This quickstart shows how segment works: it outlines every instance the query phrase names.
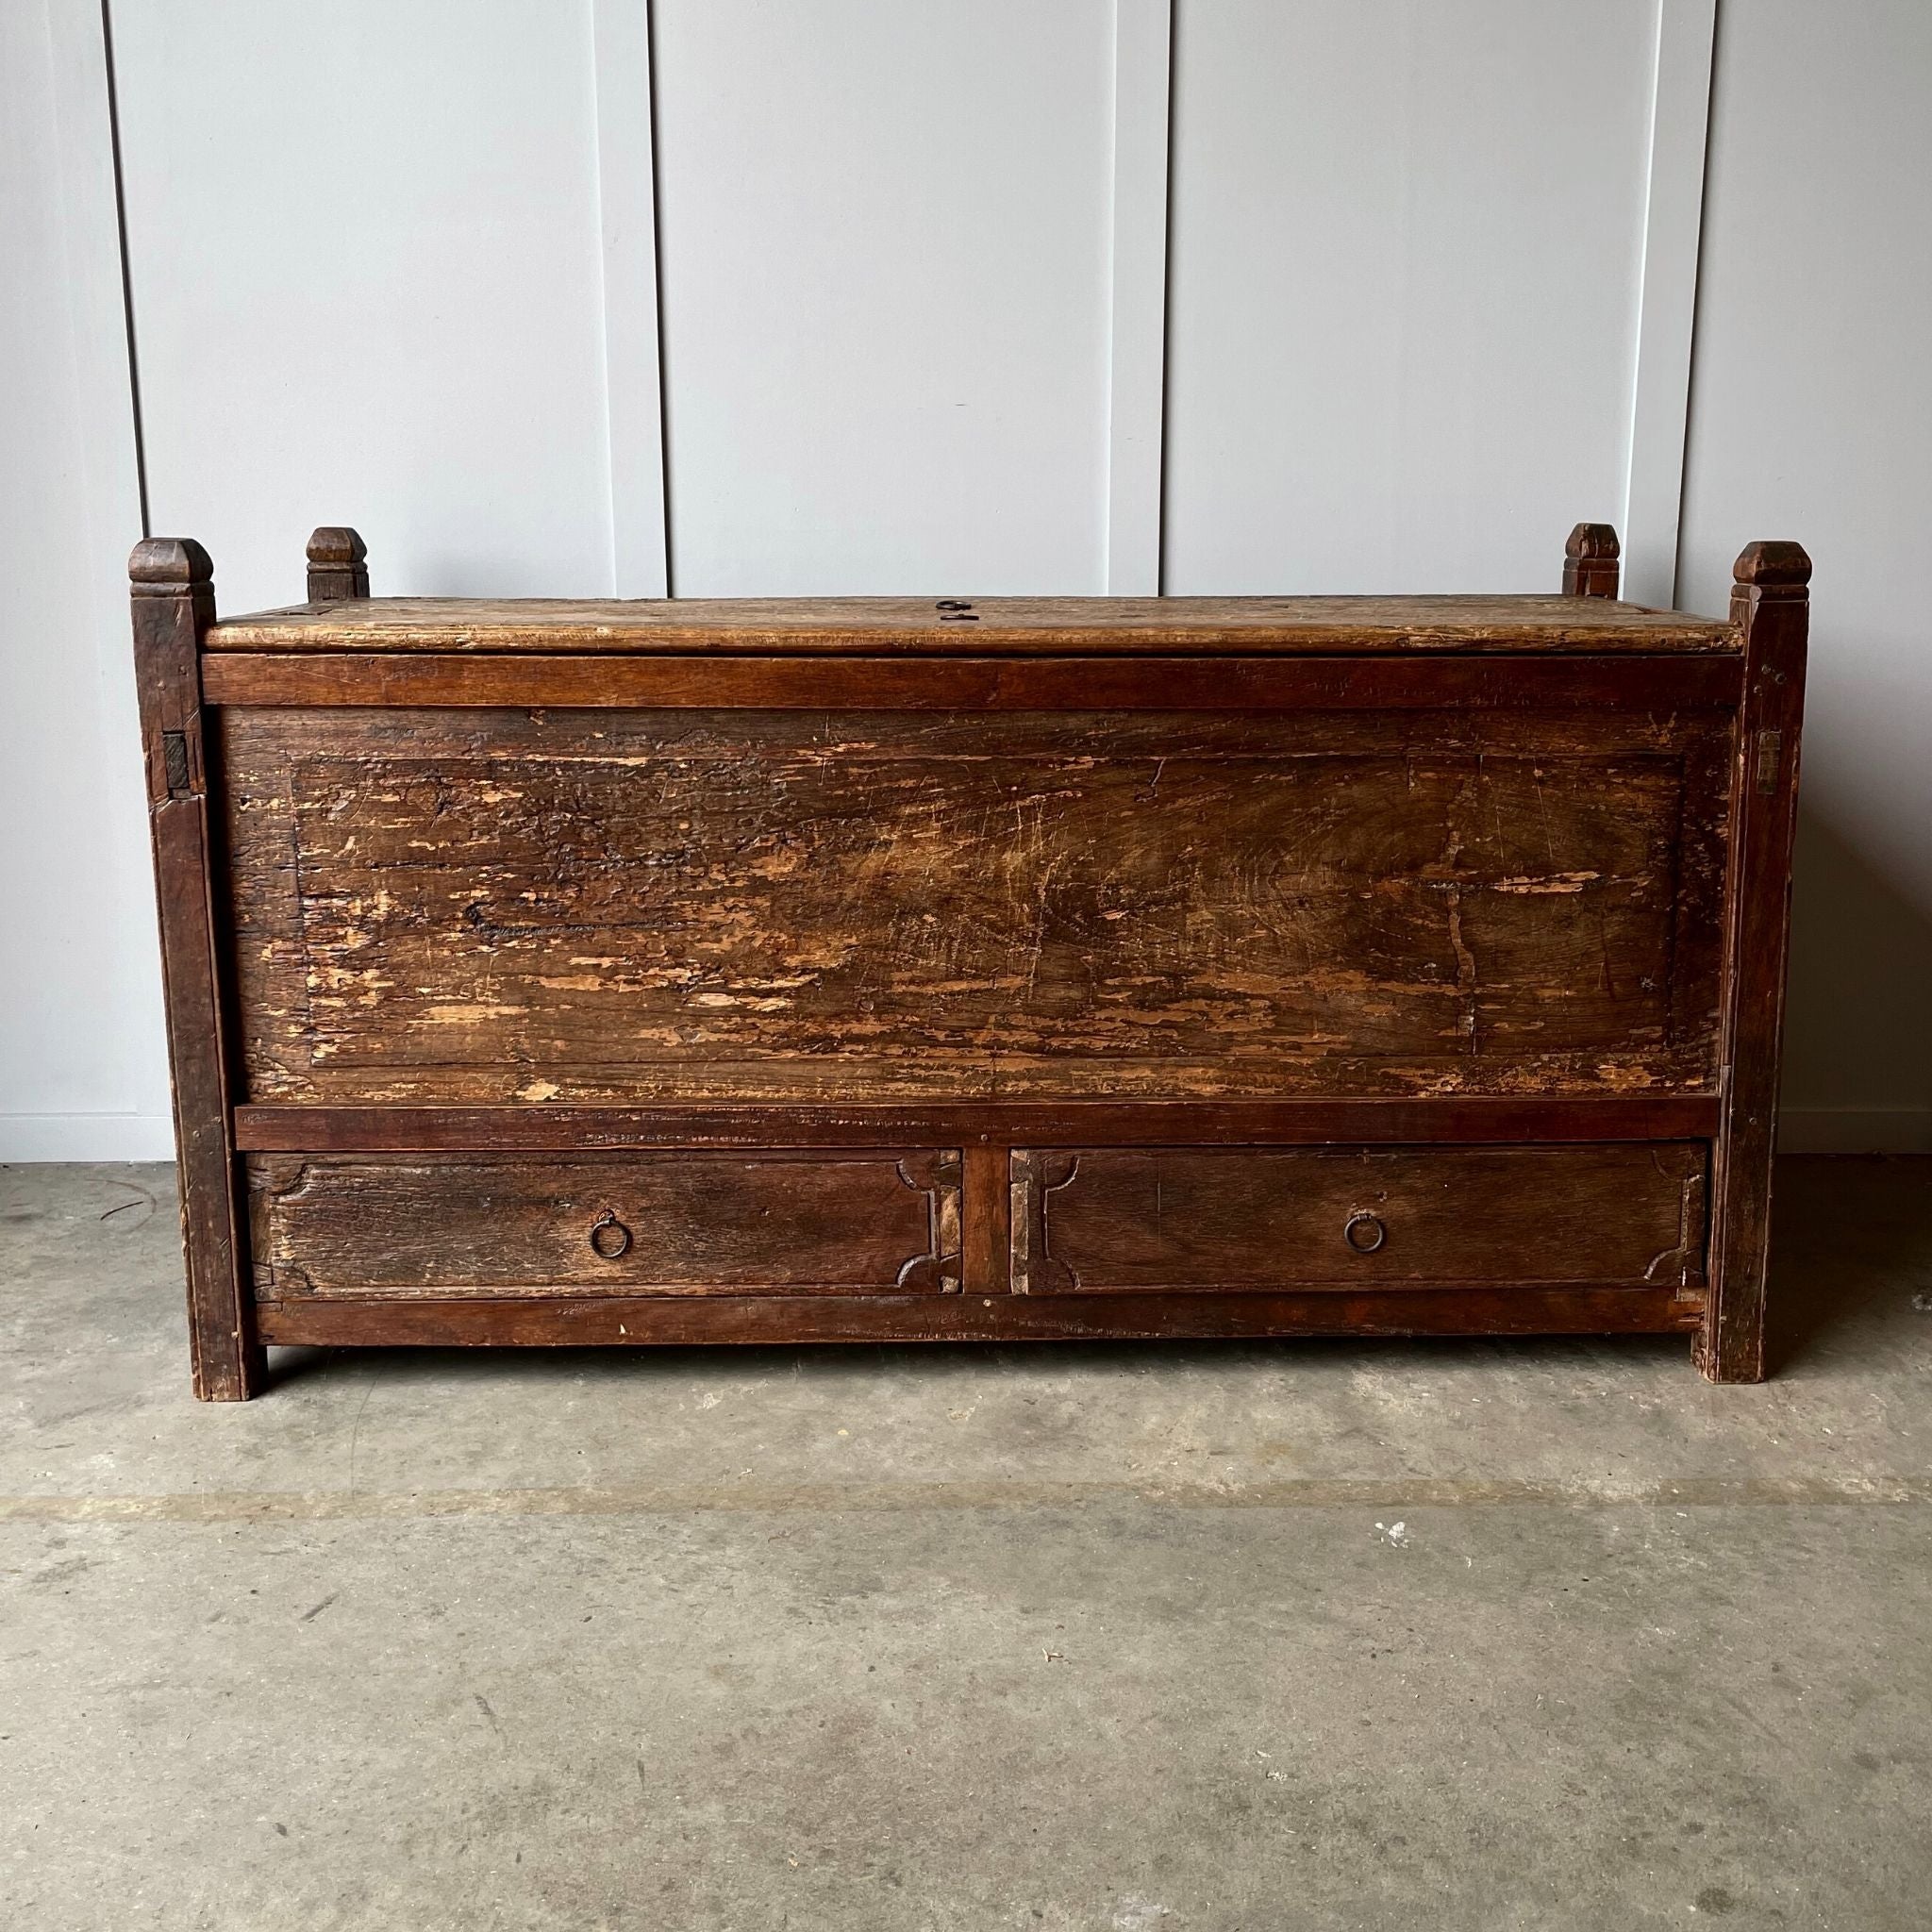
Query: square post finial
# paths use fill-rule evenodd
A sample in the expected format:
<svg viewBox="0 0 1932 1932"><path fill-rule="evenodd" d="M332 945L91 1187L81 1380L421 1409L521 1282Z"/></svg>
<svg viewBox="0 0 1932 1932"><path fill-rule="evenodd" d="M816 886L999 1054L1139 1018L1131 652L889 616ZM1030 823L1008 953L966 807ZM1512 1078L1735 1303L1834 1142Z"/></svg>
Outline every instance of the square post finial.
<svg viewBox="0 0 1932 1932"><path fill-rule="evenodd" d="M1574 527L1566 542L1562 587L1564 595L1617 599L1620 586L1620 544L1615 527L1607 524L1579 523Z"/></svg>
<svg viewBox="0 0 1932 1932"><path fill-rule="evenodd" d="M348 526L321 526L314 530L308 543L308 602L316 603L369 597L370 593L366 544L355 529Z"/></svg>

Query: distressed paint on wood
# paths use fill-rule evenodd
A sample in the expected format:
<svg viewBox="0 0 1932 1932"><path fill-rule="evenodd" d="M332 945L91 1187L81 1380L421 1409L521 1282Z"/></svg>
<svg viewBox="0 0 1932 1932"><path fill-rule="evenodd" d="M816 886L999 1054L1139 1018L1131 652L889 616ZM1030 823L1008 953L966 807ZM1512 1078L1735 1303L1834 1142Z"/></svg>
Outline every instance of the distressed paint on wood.
<svg viewBox="0 0 1932 1932"><path fill-rule="evenodd" d="M1521 1282L1550 1285L1693 1288L1704 1280L1708 1146L1701 1142L1605 1147L1344 1149L1092 1148L1015 1152L1012 1164L1014 1284L1018 1292L1416 1289Z"/></svg>
<svg viewBox="0 0 1932 1932"><path fill-rule="evenodd" d="M255 1101L490 1103L1357 1094L1702 1091L1711 1083L1717 1003L1715 931L1725 820L1722 715L1412 713L1363 718L809 716L766 713L232 712L222 713L249 1097Z"/></svg>
<svg viewBox="0 0 1932 1932"><path fill-rule="evenodd" d="M310 1295L399 1297L791 1293L945 1293L960 1291L960 1156L955 1152L838 1155L668 1154L569 1158L255 1157L247 1162L257 1297L266 1302Z"/></svg>

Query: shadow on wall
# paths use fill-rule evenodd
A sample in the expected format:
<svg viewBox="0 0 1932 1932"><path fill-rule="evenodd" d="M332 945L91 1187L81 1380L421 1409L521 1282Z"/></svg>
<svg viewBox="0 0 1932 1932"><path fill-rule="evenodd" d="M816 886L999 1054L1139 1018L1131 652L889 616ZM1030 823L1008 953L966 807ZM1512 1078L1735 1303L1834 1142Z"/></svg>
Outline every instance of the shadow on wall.
<svg viewBox="0 0 1932 1932"><path fill-rule="evenodd" d="M1781 1145L1789 1152L1932 1151L1932 908L1917 906L1825 817L1802 811L1795 858L1790 987L1781 1107ZM1873 1070L1888 1069L1882 1100L1871 1094Z"/></svg>

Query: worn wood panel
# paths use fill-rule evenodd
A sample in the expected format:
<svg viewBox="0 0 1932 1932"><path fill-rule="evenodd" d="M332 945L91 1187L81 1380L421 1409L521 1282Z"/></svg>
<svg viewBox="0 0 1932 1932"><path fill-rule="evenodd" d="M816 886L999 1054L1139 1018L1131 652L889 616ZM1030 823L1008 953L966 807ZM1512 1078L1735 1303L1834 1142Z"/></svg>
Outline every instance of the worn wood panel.
<svg viewBox="0 0 1932 1932"><path fill-rule="evenodd" d="M371 1296L958 1292L960 1286L960 1156L956 1152L823 1157L705 1154L572 1158L255 1157L247 1162L257 1297Z"/></svg>
<svg viewBox="0 0 1932 1932"><path fill-rule="evenodd" d="M1017 1292L1401 1288L1518 1283L1687 1288L1704 1279L1708 1148L1697 1142L1651 1146L1377 1150L1091 1149L1016 1152L1012 1164L1014 1288Z"/></svg>
<svg viewBox="0 0 1932 1932"><path fill-rule="evenodd" d="M1582 608L1574 598L1531 595L1428 597L864 598L611 600L378 598L345 607L327 601L223 620L208 636L210 651L715 653L1121 655L1147 652L1640 652L1739 653L1740 636L1735 624L1593 598Z"/></svg>
<svg viewBox="0 0 1932 1932"><path fill-rule="evenodd" d="M1712 1076L1717 906L1724 796L1686 787L1689 759L1717 787L1722 715L1220 719L790 717L780 714L224 713L240 976L252 1100L438 1102L1143 1097L1604 1092L1701 1089Z"/></svg>
<svg viewBox="0 0 1932 1932"><path fill-rule="evenodd" d="M1701 1318L1702 1299L1661 1289L1586 1290L1524 1287L1498 1289L1349 1293L855 1296L562 1297L540 1301L461 1299L398 1300L307 1298L261 1304L257 1317L263 1339L278 1344L407 1346L759 1343L1220 1339L1352 1334L1383 1336L1662 1333L1692 1329Z"/></svg>

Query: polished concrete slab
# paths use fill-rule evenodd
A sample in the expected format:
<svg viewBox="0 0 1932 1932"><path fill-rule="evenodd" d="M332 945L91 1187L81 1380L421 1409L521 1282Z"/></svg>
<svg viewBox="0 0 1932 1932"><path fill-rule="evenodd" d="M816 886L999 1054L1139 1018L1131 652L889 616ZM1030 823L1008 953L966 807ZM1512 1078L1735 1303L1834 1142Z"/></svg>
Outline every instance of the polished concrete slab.
<svg viewBox="0 0 1932 1932"><path fill-rule="evenodd" d="M0 1924L18 1927L992 1928L1560 1927L1925 1927L1932 1911L1932 1162L1801 1159L1781 1174L1777 1283L1783 1371L1761 1389L1712 1389L1673 1341L488 1355L291 1353L263 1400L210 1408L188 1396L171 1184L157 1168L0 1169Z"/></svg>

